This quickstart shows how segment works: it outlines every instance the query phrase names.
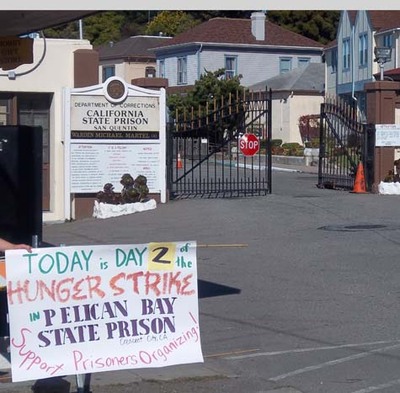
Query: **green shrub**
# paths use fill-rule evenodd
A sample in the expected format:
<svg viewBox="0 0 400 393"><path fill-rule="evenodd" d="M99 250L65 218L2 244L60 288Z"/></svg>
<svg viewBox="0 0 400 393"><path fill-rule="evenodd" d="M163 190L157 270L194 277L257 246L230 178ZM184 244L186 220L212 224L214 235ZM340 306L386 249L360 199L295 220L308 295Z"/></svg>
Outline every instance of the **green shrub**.
<svg viewBox="0 0 400 393"><path fill-rule="evenodd" d="M271 139L271 147L277 147L281 146L283 141L281 140L283 139Z"/></svg>
<svg viewBox="0 0 400 393"><path fill-rule="evenodd" d="M304 147L298 143L296 142L292 142L294 143L285 143L281 146L284 150L284 155L291 156L300 156L304 155Z"/></svg>
<svg viewBox="0 0 400 393"><path fill-rule="evenodd" d="M260 139L260 149L266 149L267 145L267 140L265 139Z"/></svg>

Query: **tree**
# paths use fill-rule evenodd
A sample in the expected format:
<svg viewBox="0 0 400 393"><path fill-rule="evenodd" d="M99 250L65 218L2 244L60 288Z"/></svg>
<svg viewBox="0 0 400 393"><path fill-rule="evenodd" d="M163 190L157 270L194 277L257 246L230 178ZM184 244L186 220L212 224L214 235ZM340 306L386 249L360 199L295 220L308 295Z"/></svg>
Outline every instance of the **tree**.
<svg viewBox="0 0 400 393"><path fill-rule="evenodd" d="M83 38L89 40L93 46L97 46L112 41L119 41L121 38L121 32L123 27L127 22L124 14L120 12L108 12L101 12L82 19L83 29ZM54 28L44 30L44 35L49 38L54 38L79 39L79 29L78 20L70 23Z"/></svg>
<svg viewBox="0 0 400 393"><path fill-rule="evenodd" d="M221 97L227 98L230 93L236 95L236 92L244 88L240 84L241 75L228 79L225 78L225 70L223 68L213 72L206 70L196 82L192 90L190 90L186 95L176 94L170 95L167 100L167 105L171 113L173 113L178 109L179 111L184 109L188 110L192 108L192 107L197 108L201 106L209 105L210 110L214 110L214 102L218 104L221 100Z"/></svg>
<svg viewBox="0 0 400 393"><path fill-rule="evenodd" d="M146 34L153 35L158 35L160 34L168 36L174 36L193 27L199 23L199 21L194 19L191 15L185 12L181 11L162 11L154 17L154 18L147 26L146 30Z"/></svg>
<svg viewBox="0 0 400 393"><path fill-rule="evenodd" d="M203 135L211 138L212 143L223 143L224 137L227 131L231 140L234 133L238 130L237 126L243 122L245 111L240 102L243 95L244 89L240 84L241 75L228 79L225 78L225 69L220 69L213 72L207 71L196 81L193 89L185 95L174 94L167 97L167 105L170 115L179 129L186 128L192 129L198 135ZM212 123L212 138L209 133L209 127Z"/></svg>
<svg viewBox="0 0 400 393"><path fill-rule="evenodd" d="M325 44L335 39L340 16L340 11L315 11L310 10L306 11L271 11L267 12L267 17L270 21L290 30L322 43Z"/></svg>
<svg viewBox="0 0 400 393"><path fill-rule="evenodd" d="M83 19L83 28L84 38L90 40L93 45L100 45L112 41L116 41L134 35L144 34L157 35L161 32L169 36L173 36L195 26L195 25L216 17L239 18L250 19L251 11L170 11L153 11L111 11L101 12ZM341 11L268 11L266 15L268 20L288 29L325 44L335 39ZM52 38L79 38L79 26L77 21L59 27L45 30L45 36Z"/></svg>
<svg viewBox="0 0 400 393"><path fill-rule="evenodd" d="M97 46L107 42L113 41L115 42L121 40L121 31L124 24L126 22L124 16L121 12L104 12L89 17L85 19L84 24L84 38L89 39L92 45Z"/></svg>

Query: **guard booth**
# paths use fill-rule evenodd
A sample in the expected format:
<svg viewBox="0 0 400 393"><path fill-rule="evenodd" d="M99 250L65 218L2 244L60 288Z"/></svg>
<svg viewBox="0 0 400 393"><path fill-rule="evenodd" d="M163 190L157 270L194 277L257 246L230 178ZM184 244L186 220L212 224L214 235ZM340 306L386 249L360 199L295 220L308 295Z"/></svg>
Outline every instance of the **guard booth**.
<svg viewBox="0 0 400 393"><path fill-rule="evenodd" d="M0 237L15 243L25 243L38 247L42 241L42 128L26 126L0 126ZM5 287L0 285L0 336L8 336L7 309L7 301ZM5 272L4 253L0 253L0 272ZM4 283L4 277L0 277L0 280Z"/></svg>

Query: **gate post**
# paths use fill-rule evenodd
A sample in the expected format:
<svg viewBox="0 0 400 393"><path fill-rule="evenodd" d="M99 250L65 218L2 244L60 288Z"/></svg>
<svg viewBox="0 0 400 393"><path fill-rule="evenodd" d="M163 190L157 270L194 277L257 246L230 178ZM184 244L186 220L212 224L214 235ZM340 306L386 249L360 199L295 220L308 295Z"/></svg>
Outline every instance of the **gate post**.
<svg viewBox="0 0 400 393"><path fill-rule="evenodd" d="M367 119L367 123L376 124L396 124L395 117L396 109L400 109L400 82L388 81L379 81L366 84L365 86L367 106L366 111ZM393 170L394 164L394 147L374 147L374 176L372 190L374 193L378 193L378 186L388 173L389 170Z"/></svg>

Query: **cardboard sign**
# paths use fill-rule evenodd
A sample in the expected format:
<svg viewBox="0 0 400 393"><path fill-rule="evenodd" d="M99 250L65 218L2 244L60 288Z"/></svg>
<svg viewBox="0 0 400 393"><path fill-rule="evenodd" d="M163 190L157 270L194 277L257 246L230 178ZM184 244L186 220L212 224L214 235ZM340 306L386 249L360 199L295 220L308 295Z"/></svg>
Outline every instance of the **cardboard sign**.
<svg viewBox="0 0 400 393"><path fill-rule="evenodd" d="M23 38L16 37L10 36L12 37L0 37L0 67L5 71L14 69L23 64L33 64L33 39L27 37Z"/></svg>
<svg viewBox="0 0 400 393"><path fill-rule="evenodd" d="M32 253L21 250L6 251L7 294L9 308L12 381L34 380L64 375L82 374L113 370L169 366L203 361L200 339L198 305L196 242L182 242L121 245L86 246L34 249Z"/></svg>

